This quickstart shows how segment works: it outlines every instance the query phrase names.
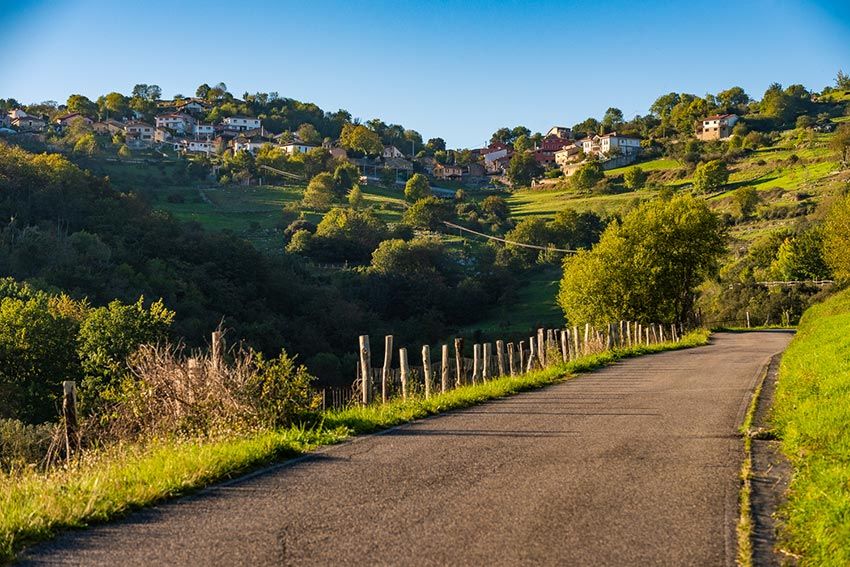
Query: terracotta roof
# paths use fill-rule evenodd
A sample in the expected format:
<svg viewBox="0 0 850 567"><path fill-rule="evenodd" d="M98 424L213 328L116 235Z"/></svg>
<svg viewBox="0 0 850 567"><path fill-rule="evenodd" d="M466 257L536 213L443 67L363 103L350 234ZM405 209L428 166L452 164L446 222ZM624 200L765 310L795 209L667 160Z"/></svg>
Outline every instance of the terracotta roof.
<svg viewBox="0 0 850 567"><path fill-rule="evenodd" d="M718 120L731 117L737 115L730 113L726 113L728 114L718 114L706 117L701 120L705 121Z"/></svg>

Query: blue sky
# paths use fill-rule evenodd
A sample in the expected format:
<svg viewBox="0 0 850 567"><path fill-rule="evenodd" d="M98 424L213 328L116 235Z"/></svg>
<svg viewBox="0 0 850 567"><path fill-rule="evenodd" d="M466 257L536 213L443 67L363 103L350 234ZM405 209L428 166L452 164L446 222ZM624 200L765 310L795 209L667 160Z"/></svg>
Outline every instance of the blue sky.
<svg viewBox="0 0 850 567"><path fill-rule="evenodd" d="M0 0L0 98L14 97L20 101L65 100L72 92L94 97L113 90L129 93L135 83L160 84L164 95L191 95L199 84L223 81L234 94L263 91L316 103L326 110L346 109L364 121L374 117L418 130L425 137L443 136L451 147L480 146L497 127L523 124L535 131L557 124L569 126L589 116L600 117L609 106L620 107L627 117L644 113L656 97L671 90L704 94L739 85L757 98L771 82L800 83L818 90L832 82L839 67L850 73L850 1L749 0L700 2L638 1L439 2L310 0L270 2L52 0Z"/></svg>

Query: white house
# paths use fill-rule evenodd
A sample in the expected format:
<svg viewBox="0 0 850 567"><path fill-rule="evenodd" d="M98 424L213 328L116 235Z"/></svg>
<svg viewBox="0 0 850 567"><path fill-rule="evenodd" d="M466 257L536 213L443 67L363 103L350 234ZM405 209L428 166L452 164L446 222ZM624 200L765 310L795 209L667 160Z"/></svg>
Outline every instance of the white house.
<svg viewBox="0 0 850 567"><path fill-rule="evenodd" d="M177 109L182 112L207 112L210 108L208 103L202 99L194 98L184 99L175 104Z"/></svg>
<svg viewBox="0 0 850 567"><path fill-rule="evenodd" d="M215 136L215 127L211 124L206 124L196 123L193 128L192 132L196 138L200 138L205 137L207 138Z"/></svg>
<svg viewBox="0 0 850 567"><path fill-rule="evenodd" d="M382 154L383 158L403 158L404 154L396 147L393 145L385 146Z"/></svg>
<svg viewBox="0 0 850 567"><path fill-rule="evenodd" d="M261 128L261 123L260 119L241 116L226 117L223 122L226 129L236 131L243 131Z"/></svg>
<svg viewBox="0 0 850 567"><path fill-rule="evenodd" d="M289 155L304 154L315 148L317 146L310 145L303 142L297 141L291 141L286 143L280 144L279 147Z"/></svg>
<svg viewBox="0 0 850 567"><path fill-rule="evenodd" d="M558 167L562 167L566 164L578 161L582 152L582 148L580 143L566 146L554 153L554 157L555 163Z"/></svg>
<svg viewBox="0 0 850 567"><path fill-rule="evenodd" d="M640 152L640 139L634 137L619 135L615 132L603 135L595 135L591 138L585 138L582 142L582 149L587 156L611 157L615 155L631 155Z"/></svg>
<svg viewBox="0 0 850 567"><path fill-rule="evenodd" d="M185 151L192 153L201 153L207 155L215 154L215 142L211 140L189 140L184 142Z"/></svg>
<svg viewBox="0 0 850 567"><path fill-rule="evenodd" d="M269 140L260 136L250 137L238 136L232 140L232 149L234 154L244 150L253 154L264 145L270 144Z"/></svg>
<svg viewBox="0 0 850 567"><path fill-rule="evenodd" d="M695 134L697 138L704 141L711 140L721 140L729 138L732 134L733 128L739 118L736 114L720 114L707 117L698 122Z"/></svg>
<svg viewBox="0 0 850 567"><path fill-rule="evenodd" d="M46 122L40 118L23 113L23 116L17 115L11 117L11 124L19 130L25 132L35 132L43 130L46 125Z"/></svg>
<svg viewBox="0 0 850 567"><path fill-rule="evenodd" d="M156 115L156 128L168 128L180 134L186 134L191 133L196 122L193 117L184 113L177 112L171 113Z"/></svg>
<svg viewBox="0 0 850 567"><path fill-rule="evenodd" d="M127 146L136 149L150 146L155 141L155 127L140 121L129 121L124 126L125 135Z"/></svg>

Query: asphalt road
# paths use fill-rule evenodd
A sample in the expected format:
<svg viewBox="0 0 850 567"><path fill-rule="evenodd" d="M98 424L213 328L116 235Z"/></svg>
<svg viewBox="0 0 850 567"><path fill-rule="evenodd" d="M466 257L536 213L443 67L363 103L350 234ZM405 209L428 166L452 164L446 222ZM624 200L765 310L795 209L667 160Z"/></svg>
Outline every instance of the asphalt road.
<svg viewBox="0 0 850 567"><path fill-rule="evenodd" d="M310 456L87 531L69 532L23 556L25 564L144 565L595 565L733 565L736 551L737 489L743 448L737 432L758 375L770 355L782 350L791 337L785 332L717 334L709 346L633 359L562 384L418 422L327 449Z"/></svg>

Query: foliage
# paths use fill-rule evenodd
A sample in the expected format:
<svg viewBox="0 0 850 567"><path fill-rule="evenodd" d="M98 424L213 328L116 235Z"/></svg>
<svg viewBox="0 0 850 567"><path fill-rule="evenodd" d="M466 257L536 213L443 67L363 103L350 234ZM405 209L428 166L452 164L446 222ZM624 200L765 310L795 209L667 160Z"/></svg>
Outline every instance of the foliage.
<svg viewBox="0 0 850 567"><path fill-rule="evenodd" d="M308 185L303 197L302 202L303 206L319 210L324 210L330 207L335 200L336 196L335 190L336 186L333 176L330 173L324 172L318 174L312 178Z"/></svg>
<svg viewBox="0 0 850 567"><path fill-rule="evenodd" d="M516 152L510 160L507 172L507 176L513 186L529 186L533 180L543 174L543 168L536 160L533 153L529 152Z"/></svg>
<svg viewBox="0 0 850 567"><path fill-rule="evenodd" d="M783 520L780 545L798 557L801 565L846 565L850 560L850 525L847 520L850 497L850 433L846 425L850 419L850 368L847 364L847 353L850 348L850 292L845 290L808 310L800 322L794 338L782 357L772 415L783 453L787 456L793 468L787 501L780 511Z"/></svg>
<svg viewBox="0 0 850 567"><path fill-rule="evenodd" d="M431 189L429 180L425 175L416 173L406 182L404 192L405 198L410 202L414 202L427 197L431 196Z"/></svg>
<svg viewBox="0 0 850 567"><path fill-rule="evenodd" d="M624 174L624 185L631 190L639 190L644 187L648 178L648 174L643 169L638 166L634 166L626 170Z"/></svg>
<svg viewBox="0 0 850 567"><path fill-rule="evenodd" d="M835 279L841 282L850 282L850 232L850 195L835 200L829 212L824 227L824 256L834 275Z"/></svg>
<svg viewBox="0 0 850 567"><path fill-rule="evenodd" d="M590 251L583 251L564 260L564 273L558 300L570 324L599 323L620 320L669 323L688 320L692 315L696 289L703 280L717 271L719 257L724 250L725 232L717 215L711 212L705 203L689 196L680 196L667 201L652 201L639 206L624 217L623 222L610 224L597 245Z"/></svg>
<svg viewBox="0 0 850 567"><path fill-rule="evenodd" d="M161 299L146 308L141 297L135 304L125 305L117 301L110 302L108 306L91 309L81 324L77 340L77 349L84 376L80 390L80 402L83 407L92 407L108 390L125 376L127 372L126 360L141 344L155 344L166 340L175 316L174 312L167 309Z"/></svg>
<svg viewBox="0 0 850 567"><path fill-rule="evenodd" d="M698 164L693 176L693 182L694 190L699 193L706 193L713 192L719 189L727 183L729 176L729 172L725 163L721 160L712 160L707 162Z"/></svg>
<svg viewBox="0 0 850 567"><path fill-rule="evenodd" d="M359 209L363 207L364 203L363 193L358 185L355 185L350 191L348 195L348 202L351 207L355 209Z"/></svg>
<svg viewBox="0 0 850 567"><path fill-rule="evenodd" d="M604 172L600 163L595 160L591 160L579 167L570 178L569 183L572 188L577 191L588 191L604 178Z"/></svg>
<svg viewBox="0 0 850 567"><path fill-rule="evenodd" d="M340 143L344 148L367 155L380 155L383 150L383 145L377 133L362 125L356 125L348 123L344 125L340 134Z"/></svg>
<svg viewBox="0 0 850 567"><path fill-rule="evenodd" d="M444 227L443 222L452 218L453 208L447 201L432 196L418 200L405 211L403 218L404 223L417 228L432 230L437 230Z"/></svg>
<svg viewBox="0 0 850 567"><path fill-rule="evenodd" d="M841 124L836 130L831 140L830 145L833 150L838 154L841 164L846 168L850 163L850 124Z"/></svg>
<svg viewBox="0 0 850 567"><path fill-rule="evenodd" d="M758 193L757 189L751 186L745 186L734 191L732 195L733 203L736 212L740 219L749 219L761 201L761 198Z"/></svg>

